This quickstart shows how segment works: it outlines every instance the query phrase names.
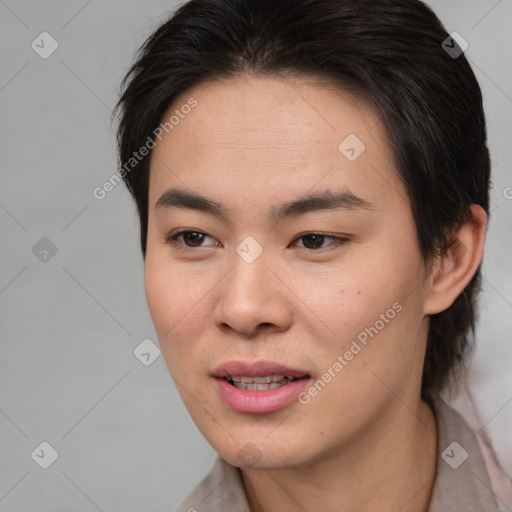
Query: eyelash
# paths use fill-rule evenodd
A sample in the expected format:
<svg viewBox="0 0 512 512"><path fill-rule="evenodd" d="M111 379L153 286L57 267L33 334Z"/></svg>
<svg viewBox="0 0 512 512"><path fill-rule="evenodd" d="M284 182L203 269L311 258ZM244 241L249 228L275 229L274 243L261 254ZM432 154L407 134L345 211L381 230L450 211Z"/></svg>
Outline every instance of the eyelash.
<svg viewBox="0 0 512 512"><path fill-rule="evenodd" d="M350 238L344 237L340 237L313 232L311 233L304 234L294 239L293 243L303 238L310 236L317 236L334 241L335 242L327 246L314 249L303 247L298 247L308 252L319 252L330 247L340 246L348 242ZM185 244L179 243L177 239L183 235L192 233L212 238L207 234L200 231L192 230L182 230L166 237L166 243L176 246L179 250L190 251L204 247L204 246L191 247Z"/></svg>

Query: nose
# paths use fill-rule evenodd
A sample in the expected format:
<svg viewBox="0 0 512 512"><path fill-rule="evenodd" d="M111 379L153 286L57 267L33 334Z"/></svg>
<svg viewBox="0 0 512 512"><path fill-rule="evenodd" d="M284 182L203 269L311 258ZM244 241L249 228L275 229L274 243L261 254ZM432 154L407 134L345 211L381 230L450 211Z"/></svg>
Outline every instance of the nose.
<svg viewBox="0 0 512 512"><path fill-rule="evenodd" d="M233 268L226 276L218 290L218 300L213 315L213 319L218 328L226 332L234 332L250 338L263 333L267 334L285 331L290 327L292 320L292 307L287 289L276 276L276 270L268 267L265 258L261 257L252 263L248 263L237 256Z"/></svg>

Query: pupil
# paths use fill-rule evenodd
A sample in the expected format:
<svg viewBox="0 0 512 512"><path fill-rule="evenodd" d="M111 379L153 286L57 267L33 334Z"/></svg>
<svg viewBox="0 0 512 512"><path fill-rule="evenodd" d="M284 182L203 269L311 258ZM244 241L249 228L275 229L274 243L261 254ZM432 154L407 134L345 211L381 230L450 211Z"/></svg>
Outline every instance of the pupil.
<svg viewBox="0 0 512 512"><path fill-rule="evenodd" d="M303 242L305 247L308 248L320 248L322 245L324 237L323 235L306 235L304 238Z"/></svg>
<svg viewBox="0 0 512 512"><path fill-rule="evenodd" d="M201 233L195 232L189 232L184 234L184 239L187 245L192 246L198 246L201 244L203 235ZM191 241L191 244L187 243Z"/></svg>

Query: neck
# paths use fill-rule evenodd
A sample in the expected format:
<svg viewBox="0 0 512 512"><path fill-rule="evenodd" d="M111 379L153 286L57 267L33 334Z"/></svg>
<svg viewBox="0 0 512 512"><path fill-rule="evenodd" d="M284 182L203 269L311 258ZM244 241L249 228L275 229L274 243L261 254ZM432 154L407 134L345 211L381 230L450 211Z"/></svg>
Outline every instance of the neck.
<svg viewBox="0 0 512 512"><path fill-rule="evenodd" d="M382 512L424 512L428 509L435 473L437 446L437 429L434 414L426 403L418 399L414 406L406 406L397 399L369 430L357 440L340 447L318 461L304 466L272 470L242 470L242 477L251 512L294 512L302 510L342 510L346 512L368 512L378 510Z"/></svg>

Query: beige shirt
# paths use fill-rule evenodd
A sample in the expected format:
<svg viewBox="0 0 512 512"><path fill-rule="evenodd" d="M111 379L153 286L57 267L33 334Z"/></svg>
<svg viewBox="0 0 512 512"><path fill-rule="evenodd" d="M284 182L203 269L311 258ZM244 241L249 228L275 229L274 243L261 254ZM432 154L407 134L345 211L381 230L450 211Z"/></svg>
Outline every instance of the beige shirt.
<svg viewBox="0 0 512 512"><path fill-rule="evenodd" d="M438 430L437 468L428 512L498 512L497 504L491 486L486 466L480 448L473 432L461 416L441 399L436 397L433 404ZM211 470L175 512L250 512L249 507L238 468L229 464L218 456Z"/></svg>

